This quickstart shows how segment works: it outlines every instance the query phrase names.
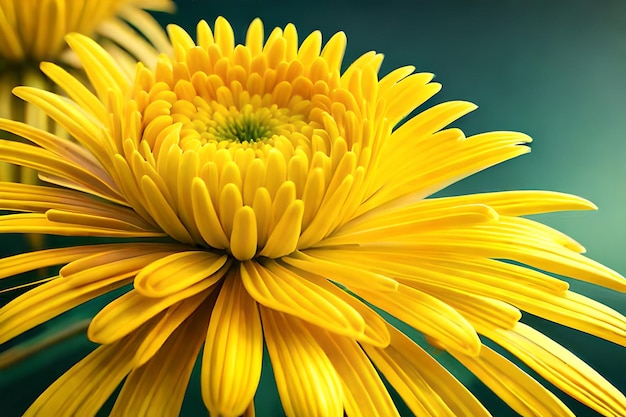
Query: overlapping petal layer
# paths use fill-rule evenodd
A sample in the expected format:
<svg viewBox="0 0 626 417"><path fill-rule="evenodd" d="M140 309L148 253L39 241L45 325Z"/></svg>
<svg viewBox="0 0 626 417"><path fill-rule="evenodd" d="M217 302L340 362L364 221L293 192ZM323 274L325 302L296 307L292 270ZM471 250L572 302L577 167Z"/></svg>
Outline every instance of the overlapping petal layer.
<svg viewBox="0 0 626 417"><path fill-rule="evenodd" d="M112 414L148 414L159 407L177 414L192 365L203 341L201 383L203 400L213 416L250 414L260 375L264 340L286 415L395 415L397 411L380 377L387 379L415 414L437 416L490 415L474 396L423 349L386 321L386 312L423 333L431 344L452 354L508 404L522 415L571 415L565 404L506 358L483 344L485 336L516 356L556 386L601 413L626 416L626 398L567 350L520 322L523 310L626 346L626 319L619 313L569 290L568 283L549 274L561 274L620 291L626 290L626 280L616 272L583 256L584 248L570 237L524 216L554 211L594 209L593 204L579 197L547 191L514 191L441 198L426 197L466 176L527 152L528 136L512 132L491 132L467 137L458 129L445 127L476 107L464 101L439 104L402 123L403 118L440 90L430 75L406 66L379 78L382 55L366 53L341 72L346 36L338 33L324 44L318 31L299 41L294 25L274 29L265 40L262 24L256 19L249 27L244 44L237 44L229 22L219 17L213 30L202 21L195 40L177 26L168 27L174 55L161 55L154 69L139 63L132 77L99 45L83 35L71 34L67 40L91 81L90 88L53 63L42 67L66 96L27 86L14 92L49 116L77 142L68 145L53 132L2 119L0 127L32 142L13 147L0 143L2 160L38 169L50 186L0 185L0 207L25 212L0 218L0 231L104 236L133 241L41 251L0 260L6 276L27 271L19 262L28 261L33 267L65 264L59 276L19 297L0 310L3 341L108 290L132 282L134 288L105 306L92 320L88 335L102 346L51 386L31 408L32 415L55 414L67 399L69 412L93 412L128 373ZM113 357L112 376L102 388L89 388L94 397L83 407L84 396L64 388L85 378L101 381Z"/></svg>

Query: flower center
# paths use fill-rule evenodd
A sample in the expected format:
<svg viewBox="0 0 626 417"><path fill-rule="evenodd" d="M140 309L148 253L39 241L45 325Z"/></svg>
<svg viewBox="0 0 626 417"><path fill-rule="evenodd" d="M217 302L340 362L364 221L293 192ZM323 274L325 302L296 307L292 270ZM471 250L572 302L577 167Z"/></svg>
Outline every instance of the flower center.
<svg viewBox="0 0 626 417"><path fill-rule="evenodd" d="M303 114L292 114L287 108L280 108L275 104L265 104L260 96L255 96L251 98L244 97L240 106L226 105L214 100L206 100L199 95L190 100L178 100L172 105L171 114L173 121L182 123L179 146L184 150L195 150L209 143L217 143L221 147L240 146L246 143L250 145L260 142L272 145L274 138L278 135L285 136L299 130L305 123Z"/></svg>

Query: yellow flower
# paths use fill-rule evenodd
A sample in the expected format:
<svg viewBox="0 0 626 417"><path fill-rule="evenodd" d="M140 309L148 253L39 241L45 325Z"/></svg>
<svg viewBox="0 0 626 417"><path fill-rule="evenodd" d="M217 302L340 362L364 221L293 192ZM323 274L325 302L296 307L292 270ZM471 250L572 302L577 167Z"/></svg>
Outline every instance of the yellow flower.
<svg viewBox="0 0 626 417"><path fill-rule="evenodd" d="M156 61L157 49L163 51L169 48L166 36L158 24L144 9L163 11L173 11L174 3L169 0L0 0L0 87L0 117L23 121L29 124L45 129L57 127L38 109L14 98L10 91L17 85L28 85L40 88L51 89L55 87L39 70L39 63L45 60L71 67L77 64L75 56L69 54L64 38L68 33L77 32L96 37L105 47L131 73L138 58L148 63ZM36 172L27 169L17 170L9 164L0 163L0 181L36 182Z"/></svg>
<svg viewBox="0 0 626 417"><path fill-rule="evenodd" d="M176 25L168 27L175 57L161 56L154 71L139 64L132 80L96 42L75 33L67 38L91 80L95 94L54 63L41 68L70 98L31 87L16 87L15 94L43 111L71 134L75 143L20 122L1 120L0 127L40 145L0 142L0 159L39 170L54 187L5 183L0 185L1 208L27 212L0 217L0 232L112 237L115 243L65 247L22 254L0 261L2 277L37 268L63 264L60 273L0 309L0 342L4 342L92 298L131 284L127 292L104 307L92 320L87 335L100 346L51 385L33 404L26 415L93 415L124 379L112 416L177 415L191 371L202 346L201 388L205 404L212 416L234 416L252 412L266 344L283 406L288 416L398 415L379 374L385 377L416 415L480 416L489 414L473 395L427 353L381 316L381 309L423 333L433 346L448 351L521 415L572 415L558 398L504 356L483 344L487 338L504 348L558 388L605 415L626 415L626 399L619 391L569 351L519 320L523 310L625 346L626 319L608 307L568 290L568 283L546 273L562 274L620 291L626 290L626 279L582 255L583 246L557 231L523 216L562 210L594 209L594 205L578 197L548 191L513 191L440 198L425 198L459 179L528 151L526 134L496 131L469 137L447 125L476 107L460 100L437 105L402 123L404 117L440 90L430 74L413 73L414 67L400 68L379 79L382 56L370 51L341 72L346 37L339 32L322 47L321 33L314 32L300 43L294 25L274 29L265 41L261 21L252 22L243 45L236 44L231 26L219 17L213 31L200 21L196 41Z"/></svg>

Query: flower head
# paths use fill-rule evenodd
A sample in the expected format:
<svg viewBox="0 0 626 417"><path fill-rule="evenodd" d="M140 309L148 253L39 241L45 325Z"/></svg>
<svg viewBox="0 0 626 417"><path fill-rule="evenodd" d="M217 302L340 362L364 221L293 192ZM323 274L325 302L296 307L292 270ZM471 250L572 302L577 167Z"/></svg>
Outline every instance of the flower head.
<svg viewBox="0 0 626 417"><path fill-rule="evenodd" d="M82 62L94 92L53 63L41 68L70 98L40 89L20 86L14 93L50 116L77 141L69 143L50 133L16 121L2 120L0 126L38 145L0 143L0 159L39 170L51 187L6 183L0 185L1 207L27 213L0 216L0 231L118 238L115 243L65 247L22 254L0 261L3 277L41 266L64 265L58 274L0 309L0 343L88 300L131 283L133 288L104 307L92 320L87 335L101 346L53 383L28 410L30 415L93 415L126 376L112 415L177 415L195 359L202 347L201 385L204 402L211 415L240 415L253 410L265 341L284 410L289 416L398 415L381 377L381 373L417 415L489 415L475 397L426 352L380 315L381 309L423 333L431 344L450 353L520 414L570 415L568 408L547 389L499 353L483 344L486 337L513 354L554 385L603 414L626 414L625 396L570 352L520 320L522 310L625 345L626 319L607 307L568 290L568 283L545 273L562 274L617 290L626 291L626 281L617 273L583 256L583 246L553 229L521 216L561 210L594 209L594 205L578 197L546 191L514 191L439 198L426 197L463 177L527 152L528 136L506 131L467 136L447 125L476 107L468 102L443 102L402 123L404 117L440 90L430 74L414 73L412 67L400 68L379 79L380 54L366 53L341 72L346 39L341 32L324 44L316 31L300 43L293 24L272 31L266 40L260 20L251 23L244 44L236 44L231 26L220 17L213 30L200 21L196 42L178 26L168 27L175 55L161 57L153 71L140 64L131 79L98 44L78 34L68 36L69 45Z"/></svg>
<svg viewBox="0 0 626 417"><path fill-rule="evenodd" d="M174 7L172 0L0 0L0 95L0 117L23 121L44 129L53 129L54 125L41 111L14 98L10 92L15 86L26 85L49 89L56 88L39 70L40 61L51 61L69 68L79 66L76 57L68 50L64 37L69 33L76 32L95 37L118 61L127 71L132 72L137 59L147 63L155 63L158 50L165 51L171 48L165 34L159 25L146 10L171 11ZM14 166L2 163L0 167L0 181L20 181L36 183L36 173L31 170L16 170Z"/></svg>

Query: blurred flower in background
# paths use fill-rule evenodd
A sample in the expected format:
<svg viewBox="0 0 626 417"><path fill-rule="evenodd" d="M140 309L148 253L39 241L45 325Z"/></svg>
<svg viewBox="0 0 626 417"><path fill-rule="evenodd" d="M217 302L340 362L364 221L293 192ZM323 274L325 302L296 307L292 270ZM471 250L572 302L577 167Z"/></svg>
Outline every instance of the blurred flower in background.
<svg viewBox="0 0 626 417"><path fill-rule="evenodd" d="M205 404L211 415L251 414L261 372L263 348L265 342L284 409L288 416L397 415L396 407L378 372L384 376L416 415L490 415L482 404L422 348L403 334L382 310L422 332L430 343L454 356L521 415L571 415L566 406L540 383L492 347L500 345L556 387L604 415L626 415L626 400L619 390L565 348L519 320L522 310L623 345L626 329L623 315L568 289L568 284L539 270L565 275L619 291L626 291L626 281L619 274L581 255L583 248L571 238L523 216L556 211L594 209L593 204L576 196L544 191L511 191L426 199L430 195L463 178L528 151L526 134L493 132L466 137L460 129L445 127L476 107L470 103L457 101L439 104L402 123L406 116L440 90L430 74L413 73L414 67L402 67L378 79L382 56L370 51L341 72L346 37L340 32L323 45L319 31L300 42L294 25L274 29L266 39L259 19L248 28L245 45L237 45L231 26L220 17L213 31L201 21L196 42L179 26L168 27L175 57L161 56L153 71L140 63L132 79L112 56L90 38L73 34L67 39L92 84L89 88L57 65L46 63L41 68L70 99L42 89L21 86L14 92L66 130L75 142L18 121L0 120L0 127L37 144L0 142L1 159L40 170L55 187L5 182L0 188L2 207L28 212L0 217L0 232L119 238L115 243L82 245L26 253L0 261L2 277L41 267L64 265L57 275L12 301L0 310L0 342L6 341L86 301L119 288L129 290L103 308L90 323L89 339L102 345L59 378L32 405L27 415L93 415L123 381L111 415L178 414L192 369L202 347L201 388Z"/></svg>
<svg viewBox="0 0 626 417"><path fill-rule="evenodd" d="M11 92L15 86L24 85L48 89L57 88L39 71L39 64L43 61L51 61L68 68L75 68L78 63L75 56L68 50L64 37L69 33L76 32L95 37L128 71L132 71L138 58L147 64L156 62L157 50L166 52L169 48L165 34L160 26L146 10L159 11L174 11L174 2L169 0L0 0L0 97L0 117L18 120L43 129L53 129L56 135L66 136L40 109L16 98ZM37 179L35 170L18 167L3 161L0 165L0 181L16 181L34 184Z"/></svg>

